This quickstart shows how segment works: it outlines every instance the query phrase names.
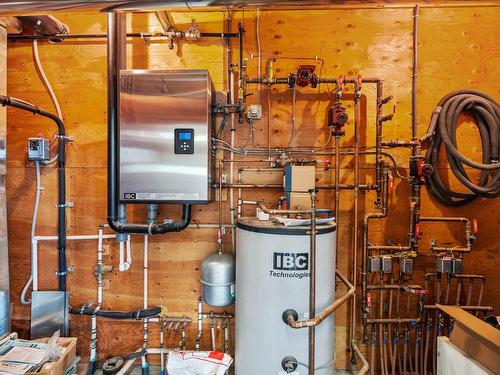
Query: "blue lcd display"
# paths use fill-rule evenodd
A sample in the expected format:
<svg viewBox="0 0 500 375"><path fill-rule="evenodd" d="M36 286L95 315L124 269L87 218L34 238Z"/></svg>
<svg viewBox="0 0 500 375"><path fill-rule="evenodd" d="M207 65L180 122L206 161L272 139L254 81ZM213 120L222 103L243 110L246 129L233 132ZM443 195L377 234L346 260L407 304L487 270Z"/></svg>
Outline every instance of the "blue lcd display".
<svg viewBox="0 0 500 375"><path fill-rule="evenodd" d="M191 133L183 132L182 133L178 133L180 134L178 135L180 140L191 140Z"/></svg>

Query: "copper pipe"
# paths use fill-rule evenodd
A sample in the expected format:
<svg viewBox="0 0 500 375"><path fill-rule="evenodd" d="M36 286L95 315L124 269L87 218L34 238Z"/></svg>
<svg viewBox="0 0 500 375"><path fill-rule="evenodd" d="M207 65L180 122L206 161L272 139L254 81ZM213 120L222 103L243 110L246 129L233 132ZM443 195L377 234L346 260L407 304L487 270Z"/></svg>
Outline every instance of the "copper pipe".
<svg viewBox="0 0 500 375"><path fill-rule="evenodd" d="M394 284L367 284L367 290L398 290L405 291L420 290L424 290L423 286L418 285L414 285Z"/></svg>
<svg viewBox="0 0 500 375"><path fill-rule="evenodd" d="M287 77L274 77L270 80L266 77L254 77L252 78L247 78L246 81L247 84L265 84L270 86L275 85L288 85L289 81ZM326 83L335 84L339 82L337 78L320 77L317 81L318 84ZM378 83L383 81L378 78L363 78L363 83L377 84ZM360 81L357 79L344 79L343 81L344 83L357 85Z"/></svg>
<svg viewBox="0 0 500 375"><path fill-rule="evenodd" d="M386 318L378 319L368 318L366 322L368 323L366 324L398 324L417 323L421 321L421 319L419 318Z"/></svg>
<svg viewBox="0 0 500 375"><path fill-rule="evenodd" d="M370 367L364 356L361 352L354 340L352 343L351 341L351 347L353 351L360 360L361 360L362 364L362 368L358 371L358 375L365 375L368 371Z"/></svg>
<svg viewBox="0 0 500 375"><path fill-rule="evenodd" d="M451 277L449 273L446 279L446 286L445 301L445 305L447 305L449 300L450 287L451 281Z"/></svg>
<svg viewBox="0 0 500 375"><path fill-rule="evenodd" d="M336 224L335 259L335 269L337 269L338 260L339 242L339 229L338 231L339 226L340 206L340 188L339 184L340 180L340 155L339 151L340 145L340 136L335 136L334 140L335 144L335 214ZM353 338L351 335L351 341Z"/></svg>
<svg viewBox="0 0 500 375"><path fill-rule="evenodd" d="M460 299L462 286L463 282L462 279L458 279L457 291L456 298L456 305L460 305Z"/></svg>
<svg viewBox="0 0 500 375"><path fill-rule="evenodd" d="M377 91L376 106L377 110L376 119L376 174L377 187L378 185L377 194L377 200L376 202L377 206L380 206L381 194L381 186L383 182L382 169L383 162L381 157L382 143L382 122L383 90L383 85L382 81L378 81L376 87L377 85Z"/></svg>
<svg viewBox="0 0 500 375"><path fill-rule="evenodd" d="M432 321L429 314L427 316L426 331L425 346L424 350L423 367L423 371L424 375L427 375L428 355L429 347L429 342L431 334L432 322Z"/></svg>
<svg viewBox="0 0 500 375"><path fill-rule="evenodd" d="M292 315L288 315L287 321L289 326L295 329L317 326L319 324L339 308L343 304L355 294L355 287L348 281L346 277L342 275L339 271L336 271L336 276L349 288L347 292L341 297L336 300L330 305L321 312L317 314L312 318L305 320L295 320Z"/></svg>
<svg viewBox="0 0 500 375"><path fill-rule="evenodd" d="M472 297L473 284L473 280L475 279L469 279L469 283L467 299L466 305L470 305Z"/></svg>
<svg viewBox="0 0 500 375"><path fill-rule="evenodd" d="M385 352L384 354L383 337L383 324L379 324L379 349L380 367L380 371L382 375L385 375L385 365L384 358ZM383 288L380 292L379 307L379 320L384 318L383 314L384 296L384 292ZM383 283L383 273L381 273L381 283Z"/></svg>
<svg viewBox="0 0 500 375"><path fill-rule="evenodd" d="M374 359L375 355L376 343L376 332L375 327L373 324L371 328L370 353L370 371L371 375L374 375L375 373Z"/></svg>
<svg viewBox="0 0 500 375"><path fill-rule="evenodd" d="M316 296L315 298L316 290L316 191L312 190L310 195L311 201L311 218L310 241L310 255L309 253L310 261L310 275L309 282L310 280L309 295L309 316L316 319ZM308 371L309 375L314 375L315 367L315 326L310 326L308 334L309 343L308 364Z"/></svg>
<svg viewBox="0 0 500 375"><path fill-rule="evenodd" d="M407 367L407 350L408 352L407 343L408 345L407 340L406 334L405 332L405 336L403 344L404 351L403 358L403 375L407 375L406 369Z"/></svg>
<svg viewBox="0 0 500 375"><path fill-rule="evenodd" d="M351 278L355 288L357 284L357 272L358 240L359 230L358 228L359 220L358 216L359 190L359 162L360 152L359 147L360 117L360 92L361 88L357 82L354 89L354 169L353 213L353 234L352 257L352 263ZM351 311L349 335L350 341L354 338L356 331L356 312L357 314L356 298L353 298L351 302ZM336 180L337 185L340 180ZM338 236L338 230L337 232L337 238Z"/></svg>
<svg viewBox="0 0 500 375"><path fill-rule="evenodd" d="M272 87L268 86L267 91L268 110L267 121L267 126L268 130L267 134L268 156L268 160L270 163L272 159L271 156L271 88Z"/></svg>
<svg viewBox="0 0 500 375"><path fill-rule="evenodd" d="M419 220L421 222L459 222L464 223L465 227L465 246L461 247L448 247L432 246L431 249L434 252L445 252L449 250L453 250L453 252L459 252L463 253L471 251L472 244L474 240L474 236L472 233L471 224L470 220L464 217L420 217Z"/></svg>
<svg viewBox="0 0 500 375"><path fill-rule="evenodd" d="M385 198L383 201L382 211L379 213L369 213L365 214L363 221L363 237L362 260L361 278L362 280L362 292L361 301L362 317L364 324L368 317L368 308L366 299L367 297L367 281L368 259L368 242L369 228L368 224L370 219L377 219L386 218L388 211L387 205L388 197L388 191L387 184L388 176L386 172L384 183L384 192Z"/></svg>
<svg viewBox="0 0 500 375"><path fill-rule="evenodd" d="M413 249L411 248L413 247L406 245L369 245L367 250L387 251L392 251L407 252Z"/></svg>

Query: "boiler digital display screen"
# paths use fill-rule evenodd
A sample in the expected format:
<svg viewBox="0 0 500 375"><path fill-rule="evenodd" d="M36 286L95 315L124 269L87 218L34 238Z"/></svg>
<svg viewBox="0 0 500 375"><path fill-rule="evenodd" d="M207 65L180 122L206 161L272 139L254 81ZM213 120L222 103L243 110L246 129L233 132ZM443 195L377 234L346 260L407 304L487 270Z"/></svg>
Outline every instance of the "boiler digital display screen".
<svg viewBox="0 0 500 375"><path fill-rule="evenodd" d="M180 132L178 136L180 140L190 140L192 136L192 134L188 132L182 132L181 134Z"/></svg>

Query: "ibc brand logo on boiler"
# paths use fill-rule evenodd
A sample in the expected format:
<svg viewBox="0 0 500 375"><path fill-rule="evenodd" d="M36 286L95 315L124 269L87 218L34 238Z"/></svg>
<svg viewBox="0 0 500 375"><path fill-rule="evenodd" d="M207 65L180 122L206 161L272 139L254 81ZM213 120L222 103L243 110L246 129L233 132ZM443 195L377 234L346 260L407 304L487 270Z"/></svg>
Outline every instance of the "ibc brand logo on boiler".
<svg viewBox="0 0 500 375"><path fill-rule="evenodd" d="M307 270L308 266L309 254L307 253L281 253L273 252L273 269L278 270Z"/></svg>

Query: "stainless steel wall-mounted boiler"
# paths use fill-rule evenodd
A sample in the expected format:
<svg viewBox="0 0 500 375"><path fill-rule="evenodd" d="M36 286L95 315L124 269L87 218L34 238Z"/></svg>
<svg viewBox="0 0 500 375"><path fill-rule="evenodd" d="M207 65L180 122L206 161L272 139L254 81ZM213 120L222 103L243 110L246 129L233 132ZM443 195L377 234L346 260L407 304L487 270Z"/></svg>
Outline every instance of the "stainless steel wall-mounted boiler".
<svg viewBox="0 0 500 375"><path fill-rule="evenodd" d="M172 71L150 70L122 70L120 74L119 123L119 189L121 203L206 203L213 200L212 180L214 163L211 142L213 123L211 109L215 94L208 70L182 70Z"/></svg>

